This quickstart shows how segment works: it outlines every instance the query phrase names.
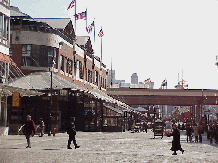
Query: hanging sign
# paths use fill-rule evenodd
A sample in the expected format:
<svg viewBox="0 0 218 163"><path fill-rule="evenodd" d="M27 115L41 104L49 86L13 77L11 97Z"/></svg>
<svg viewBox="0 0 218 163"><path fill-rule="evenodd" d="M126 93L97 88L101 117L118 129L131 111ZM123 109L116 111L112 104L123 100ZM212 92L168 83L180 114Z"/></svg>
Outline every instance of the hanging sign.
<svg viewBox="0 0 218 163"><path fill-rule="evenodd" d="M19 107L20 105L20 98L19 93L15 92L13 92L12 99L12 106L15 107Z"/></svg>

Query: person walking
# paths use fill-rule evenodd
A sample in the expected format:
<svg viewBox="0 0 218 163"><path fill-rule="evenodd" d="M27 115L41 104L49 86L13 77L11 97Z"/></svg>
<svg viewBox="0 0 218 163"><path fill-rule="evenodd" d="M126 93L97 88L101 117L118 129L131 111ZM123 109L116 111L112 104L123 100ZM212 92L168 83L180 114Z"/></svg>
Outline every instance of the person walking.
<svg viewBox="0 0 218 163"><path fill-rule="evenodd" d="M211 139L210 138L210 134L209 130L210 128L210 124L208 124L206 128L207 136L207 140Z"/></svg>
<svg viewBox="0 0 218 163"><path fill-rule="evenodd" d="M81 147L77 145L76 142L75 136L76 134L75 124L74 123L75 119L74 118L70 118L72 119L68 126L67 131L68 136L69 134L68 146L67 144L67 149L73 149L70 147L72 140L73 142L73 143L75 147L75 149Z"/></svg>
<svg viewBox="0 0 218 163"><path fill-rule="evenodd" d="M185 128L185 126L183 122L182 127L182 132Z"/></svg>
<svg viewBox="0 0 218 163"><path fill-rule="evenodd" d="M143 128L147 134L147 132L148 126L146 122L143 123Z"/></svg>
<svg viewBox="0 0 218 163"><path fill-rule="evenodd" d="M198 126L195 124L193 131L194 130L193 136L194 134L195 140L195 142L199 143L198 142Z"/></svg>
<svg viewBox="0 0 218 163"><path fill-rule="evenodd" d="M173 130L172 134L173 138L171 150L175 152L171 155L177 155L176 151L179 150L182 152L183 155L184 151L181 147L180 140L180 133L175 123L173 126Z"/></svg>
<svg viewBox="0 0 218 163"><path fill-rule="evenodd" d="M40 132L40 136L38 137L42 137L44 134L44 123L41 117L39 120L40 121L39 128Z"/></svg>
<svg viewBox="0 0 218 163"><path fill-rule="evenodd" d="M212 123L210 124L209 125L208 131L208 135L210 142L211 143L212 143L213 135L213 127Z"/></svg>
<svg viewBox="0 0 218 163"><path fill-rule="evenodd" d="M201 124L199 124L198 130L199 140L200 144L202 141L202 137L203 129Z"/></svg>
<svg viewBox="0 0 218 163"><path fill-rule="evenodd" d="M186 130L187 138L187 143L188 141L192 142L192 135L193 129L190 124L187 124Z"/></svg>
<svg viewBox="0 0 218 163"><path fill-rule="evenodd" d="M218 125L216 121L214 124L214 135L215 143L218 143Z"/></svg>
<svg viewBox="0 0 218 163"><path fill-rule="evenodd" d="M33 136L35 133L35 124L33 120L31 120L31 116L29 115L27 115L27 120L24 125L24 131L23 131L26 137L27 141L27 147L25 148L31 148L30 138L31 134Z"/></svg>

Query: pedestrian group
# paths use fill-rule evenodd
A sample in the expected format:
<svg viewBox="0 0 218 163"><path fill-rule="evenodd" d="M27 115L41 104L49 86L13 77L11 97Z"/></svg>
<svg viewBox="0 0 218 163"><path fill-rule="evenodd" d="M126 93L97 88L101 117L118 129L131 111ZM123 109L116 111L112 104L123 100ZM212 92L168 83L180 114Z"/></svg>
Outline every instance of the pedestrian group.
<svg viewBox="0 0 218 163"><path fill-rule="evenodd" d="M35 135L36 127L35 129L35 124L33 120L31 120L31 116L29 115L27 115L27 120L24 125L22 125L20 129L18 131L22 128L23 128L23 133L24 133L27 140L27 147L25 148L31 148L30 137ZM74 145L75 145L75 149L81 147L76 144L75 134L76 136L76 130L74 122L75 122L75 118L73 117L72 117L70 122L69 123L67 127L67 134L69 135L68 146L67 144L67 149L73 149L70 147L72 140ZM44 134L44 123L42 119L42 118L39 119L40 123L37 127L38 129L39 127L40 133L39 137L42 137Z"/></svg>

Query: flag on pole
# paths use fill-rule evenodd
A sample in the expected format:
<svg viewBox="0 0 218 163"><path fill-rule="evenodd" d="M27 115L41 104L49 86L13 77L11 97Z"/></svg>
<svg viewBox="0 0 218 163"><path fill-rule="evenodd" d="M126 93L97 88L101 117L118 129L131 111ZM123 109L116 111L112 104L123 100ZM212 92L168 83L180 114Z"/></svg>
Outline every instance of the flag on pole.
<svg viewBox="0 0 218 163"><path fill-rule="evenodd" d="M75 4L75 0L72 0L72 1L69 5L67 9L67 10L75 6L74 2Z"/></svg>
<svg viewBox="0 0 218 163"><path fill-rule="evenodd" d="M161 85L162 86L167 86L167 82L168 81L164 80Z"/></svg>
<svg viewBox="0 0 218 163"><path fill-rule="evenodd" d="M79 13L75 15L74 15L76 20L85 18L86 21L86 10L85 12Z"/></svg>
<svg viewBox="0 0 218 163"><path fill-rule="evenodd" d="M104 36L103 31L102 29L101 29L98 34L99 37L103 37Z"/></svg>
<svg viewBox="0 0 218 163"><path fill-rule="evenodd" d="M150 79L149 77L148 79L144 81L146 84L152 81Z"/></svg>
<svg viewBox="0 0 218 163"><path fill-rule="evenodd" d="M87 28L86 26L86 30L88 33L92 32L92 30L94 26L94 20L91 24L91 26L90 24Z"/></svg>

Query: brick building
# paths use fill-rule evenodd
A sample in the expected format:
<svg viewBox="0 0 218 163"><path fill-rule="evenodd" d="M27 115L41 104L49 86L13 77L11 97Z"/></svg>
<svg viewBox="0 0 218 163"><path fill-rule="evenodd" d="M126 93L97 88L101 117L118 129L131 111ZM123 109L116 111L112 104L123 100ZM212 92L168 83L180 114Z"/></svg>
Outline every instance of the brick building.
<svg viewBox="0 0 218 163"><path fill-rule="evenodd" d="M96 131L103 130L107 130L107 128L113 126L114 130L121 130L122 126L122 110L126 109L126 105L110 97L106 93L106 67L94 53L91 42L90 37L86 36L76 36L73 29L72 20L65 18L33 18L23 13L16 7L11 7L11 57L13 60L26 76L22 78L17 79L10 83L13 86L38 90L44 93L44 95L30 98L26 97L21 97L21 105L19 108L11 107L10 112L9 119L11 123L11 130L15 131L18 125L22 124L24 119L27 114L31 114L33 119L38 123L38 119L42 117L46 124L46 131L54 127L58 130L65 130L68 121L70 117L76 117L76 125L78 130L91 130ZM118 109L113 109L115 104L119 104ZM107 113L107 119L103 119L104 113ZM111 122L109 126L104 125L106 122ZM111 111L105 111L109 109Z"/></svg>

